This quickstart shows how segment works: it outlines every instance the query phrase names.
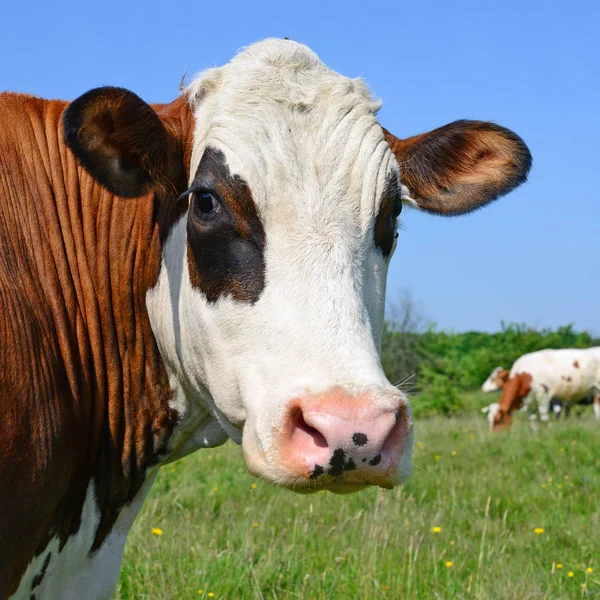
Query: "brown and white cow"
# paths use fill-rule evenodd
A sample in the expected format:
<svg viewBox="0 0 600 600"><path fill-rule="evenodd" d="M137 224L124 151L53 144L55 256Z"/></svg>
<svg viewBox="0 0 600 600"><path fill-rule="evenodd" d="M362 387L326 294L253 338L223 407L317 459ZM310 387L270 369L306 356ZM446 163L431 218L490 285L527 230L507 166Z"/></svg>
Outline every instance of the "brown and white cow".
<svg viewBox="0 0 600 600"><path fill-rule="evenodd" d="M53 599L109 598L115 584L126 536L160 465L230 438L241 444L249 471L293 490L353 491L372 484L388 488L407 477L411 468L412 420L407 398L384 378L379 355L387 269L396 244L398 216L404 203L434 214L457 215L480 207L524 182L532 160L526 145L514 133L488 122L459 121L403 141L382 128L377 121L378 104L361 81L348 79L328 69L307 47L290 41L268 40L249 47L227 65L203 73L172 104L151 106L127 90L109 87L92 90L71 103L8 93L0 96L0 544L0 598Z"/></svg>
<svg viewBox="0 0 600 600"><path fill-rule="evenodd" d="M600 420L600 347L586 349L547 349L523 355L512 366L509 377L503 387L498 403L492 404L481 410L488 413L491 429L494 431L511 426L512 420L512 411L521 408L536 408L540 418L543 422L548 422L553 399L569 404L575 404L585 400L591 392L595 395L593 402L596 418Z"/></svg>

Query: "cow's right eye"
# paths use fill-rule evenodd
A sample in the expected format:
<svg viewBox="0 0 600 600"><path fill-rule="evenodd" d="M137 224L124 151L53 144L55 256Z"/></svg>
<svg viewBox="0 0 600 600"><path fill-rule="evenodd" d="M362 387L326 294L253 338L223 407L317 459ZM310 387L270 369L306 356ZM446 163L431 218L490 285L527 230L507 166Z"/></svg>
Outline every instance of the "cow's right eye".
<svg viewBox="0 0 600 600"><path fill-rule="evenodd" d="M196 214L202 218L210 218L215 216L221 212L221 204L215 195L207 191L199 191L193 193L193 207Z"/></svg>

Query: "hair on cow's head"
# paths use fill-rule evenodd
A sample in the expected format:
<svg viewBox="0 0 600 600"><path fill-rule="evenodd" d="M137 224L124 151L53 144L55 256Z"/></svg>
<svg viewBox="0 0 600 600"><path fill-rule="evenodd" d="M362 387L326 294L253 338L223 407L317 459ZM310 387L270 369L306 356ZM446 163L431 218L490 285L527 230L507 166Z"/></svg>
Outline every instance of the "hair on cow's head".
<svg viewBox="0 0 600 600"><path fill-rule="evenodd" d="M111 192L124 197L138 197L154 189L167 188L183 165L180 155L180 144L173 140L153 108L131 91L116 87L103 87L90 90L69 104L63 115L64 140L82 166Z"/></svg>

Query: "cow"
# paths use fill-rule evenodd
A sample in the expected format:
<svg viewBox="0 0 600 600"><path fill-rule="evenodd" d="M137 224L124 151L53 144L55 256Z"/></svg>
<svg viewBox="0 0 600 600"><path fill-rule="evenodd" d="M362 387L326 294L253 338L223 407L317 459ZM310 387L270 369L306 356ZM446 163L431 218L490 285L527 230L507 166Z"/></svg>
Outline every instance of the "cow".
<svg viewBox="0 0 600 600"><path fill-rule="evenodd" d="M592 405L596 418L600 420L600 398L592 393L579 400L572 402L567 402L553 397L550 402L549 411L556 419L568 419L571 409L574 405L581 406L587 406ZM501 391L511 372L501 367L496 367L482 386L481 390L487 393ZM481 412L486 414L491 428L493 427L494 418L500 407L497 401L481 408ZM523 407L519 410L527 410L527 407Z"/></svg>
<svg viewBox="0 0 600 600"><path fill-rule="evenodd" d="M116 585L125 538L161 465L230 439L241 445L248 471L296 492L352 492L373 484L388 489L407 478L411 468L413 425L408 398L386 380L380 360L386 276L398 235L397 220L404 204L437 215L458 215L478 209L524 182L532 162L528 148L514 132L492 123L462 120L404 140L384 129L376 119L380 105L361 80L346 78L327 68L310 49L292 41L270 39L248 47L225 66L203 72L171 103L150 105L126 88L104 87L90 90L71 102L7 93L0 95L0 457L0 599L107 599Z"/></svg>
<svg viewBox="0 0 600 600"><path fill-rule="evenodd" d="M499 366L494 369L490 375L482 385L481 388L482 391L488 393L498 391L501 389L508 379L509 375L509 371Z"/></svg>
<svg viewBox="0 0 600 600"><path fill-rule="evenodd" d="M594 395L594 411L596 418L600 420L600 347L585 349L547 349L523 355L512 366L509 377L502 390L498 403L486 408L493 432L508 427L512 424L511 412L520 408L529 409L537 407L540 420L547 423L552 407L559 401L567 405L585 402L591 391Z"/></svg>

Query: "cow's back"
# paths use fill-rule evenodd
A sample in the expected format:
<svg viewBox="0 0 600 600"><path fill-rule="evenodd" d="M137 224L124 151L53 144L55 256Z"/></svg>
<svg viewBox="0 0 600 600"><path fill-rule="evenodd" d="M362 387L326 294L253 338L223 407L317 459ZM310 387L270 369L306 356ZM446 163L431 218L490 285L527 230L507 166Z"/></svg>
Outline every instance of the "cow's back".
<svg viewBox="0 0 600 600"><path fill-rule="evenodd" d="M548 349L523 355L514 364L511 370L511 378L523 372L532 376L532 388L538 395L558 398L565 400L577 400L585 396L600 380L600 348L591 348L589 349Z"/></svg>

